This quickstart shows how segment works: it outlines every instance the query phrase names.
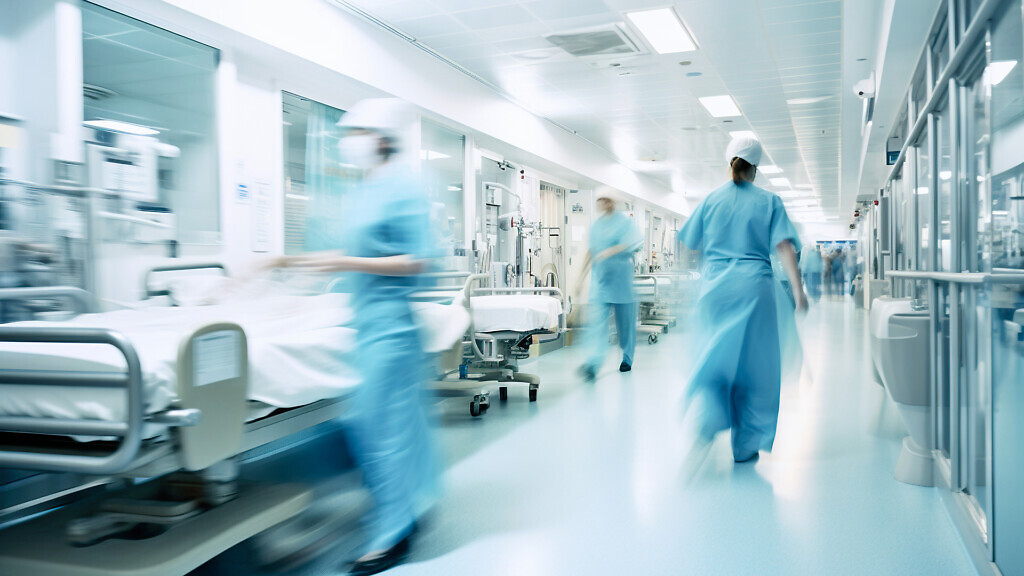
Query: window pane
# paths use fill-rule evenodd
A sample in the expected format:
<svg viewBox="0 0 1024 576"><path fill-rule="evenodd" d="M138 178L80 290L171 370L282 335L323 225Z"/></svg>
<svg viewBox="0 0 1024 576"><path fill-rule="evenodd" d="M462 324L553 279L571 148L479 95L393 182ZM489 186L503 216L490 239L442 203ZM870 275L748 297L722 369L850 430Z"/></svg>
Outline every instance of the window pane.
<svg viewBox="0 0 1024 576"><path fill-rule="evenodd" d="M436 240L444 257L441 261L443 267L448 270L458 270L463 267L465 251L464 179L465 175L465 136L428 120L424 120L422 124L421 165L432 205L432 228L438 236Z"/></svg>
<svg viewBox="0 0 1024 576"><path fill-rule="evenodd" d="M938 208L938 221L935 226L936 248L938 252L938 262L939 270L946 271L952 271L953 253L951 243L951 210L953 198L952 149L951 141L952 125L952 117L946 109L936 114L936 140L939 157L938 159L939 179L937 183L935 200Z"/></svg>
<svg viewBox="0 0 1024 576"><path fill-rule="evenodd" d="M930 270L929 251L931 239L931 195L932 184L931 180L930 151L927 145L927 137L925 137L915 149L916 153L916 189L918 236L918 255L917 262L919 270Z"/></svg>
<svg viewBox="0 0 1024 576"><path fill-rule="evenodd" d="M121 198L120 205L109 209L163 214L173 225L166 239L162 229L133 231L131 239L137 241L143 233L148 240L175 240L185 243L219 242L219 187L215 113L215 75L219 54L216 49L86 2L82 6L84 84L86 91L84 118L87 124L101 120L106 128L91 129L86 144L89 185L117 192Z"/></svg>
<svg viewBox="0 0 1024 576"><path fill-rule="evenodd" d="M343 168L338 147L339 131L336 125L344 111L286 92L283 94L284 186L285 252L291 254L306 251L333 250L343 248L343 233L345 229L345 202L347 194L358 180L358 175Z"/></svg>

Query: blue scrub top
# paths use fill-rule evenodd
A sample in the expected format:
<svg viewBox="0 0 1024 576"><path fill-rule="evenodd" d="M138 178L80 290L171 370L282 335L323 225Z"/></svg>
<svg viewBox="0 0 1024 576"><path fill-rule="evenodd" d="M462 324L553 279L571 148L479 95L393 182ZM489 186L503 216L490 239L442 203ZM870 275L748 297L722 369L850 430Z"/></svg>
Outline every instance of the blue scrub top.
<svg viewBox="0 0 1024 576"><path fill-rule="evenodd" d="M349 255L360 257L381 257L409 255L415 258L431 257L430 208L426 193L410 171L403 166L385 165L372 172L355 191L348 222L347 245ZM371 328L360 332L360 340L372 334L377 338L383 338L394 332L410 328L402 320L408 317L408 299L422 284L417 276L398 277L359 273L352 273L350 277L356 328Z"/></svg>
<svg viewBox="0 0 1024 576"><path fill-rule="evenodd" d="M590 295L591 302L623 304L636 302L633 285L634 281L634 253L642 247L643 239L641 234L630 218L618 212L607 215L603 215L594 222L590 234L589 248L593 264ZM597 260L597 254L616 245L628 245L626 250L604 260Z"/></svg>
<svg viewBox="0 0 1024 576"><path fill-rule="evenodd" d="M748 183L738 185L730 181L710 194L698 207L678 234L678 239L693 250L702 250L705 263L720 261L761 261L770 270L770 255L777 245L785 240L790 240L798 253L802 249L797 232L786 212L782 201L777 195Z"/></svg>

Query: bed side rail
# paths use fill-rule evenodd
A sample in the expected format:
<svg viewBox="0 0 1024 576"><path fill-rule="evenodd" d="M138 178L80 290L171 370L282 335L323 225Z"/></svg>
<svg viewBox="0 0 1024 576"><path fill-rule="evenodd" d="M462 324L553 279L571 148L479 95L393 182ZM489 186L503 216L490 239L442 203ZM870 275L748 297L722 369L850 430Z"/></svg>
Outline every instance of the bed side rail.
<svg viewBox="0 0 1024 576"><path fill-rule="evenodd" d="M0 432L68 436L113 436L119 438L118 446L112 453L101 455L89 455L85 453L57 453L16 449L0 449L0 467L100 475L117 473L128 467L138 453L142 442L144 413L143 382L139 358L134 348L125 336L113 330L90 328L22 328L0 327L0 342L105 344L116 348L126 360L127 372L88 372L0 370L0 385L77 386L89 388L120 388L125 390L128 403L125 422L10 416L0 416Z"/></svg>
<svg viewBox="0 0 1024 576"><path fill-rule="evenodd" d="M64 301L70 305L68 311L80 314L99 312L99 305L95 297L90 293L79 288L67 286L55 287L10 288L0 289L0 307L6 302L17 302L28 303L34 301Z"/></svg>
<svg viewBox="0 0 1024 576"><path fill-rule="evenodd" d="M154 284L155 277L161 275L176 272L185 272L201 270L205 270L220 271L221 276L229 276L226 268L222 263L208 262L205 263L180 264L156 267L147 270L143 278L143 293L145 299L161 296L170 296L170 292L167 288Z"/></svg>

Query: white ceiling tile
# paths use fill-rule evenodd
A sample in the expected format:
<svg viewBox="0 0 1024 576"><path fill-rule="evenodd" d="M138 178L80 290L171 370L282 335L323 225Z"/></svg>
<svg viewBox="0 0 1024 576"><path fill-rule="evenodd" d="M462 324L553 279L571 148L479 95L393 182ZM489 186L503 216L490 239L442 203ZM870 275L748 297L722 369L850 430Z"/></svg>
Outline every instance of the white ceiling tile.
<svg viewBox="0 0 1024 576"><path fill-rule="evenodd" d="M396 22L395 26L404 32L415 37L430 37L467 32L466 27L448 15L439 14L425 17Z"/></svg>
<svg viewBox="0 0 1024 576"><path fill-rule="evenodd" d="M456 13L453 16L472 30L484 30L496 28L503 28L512 26L536 24L540 21L520 5L510 5L497 8L488 8Z"/></svg>
<svg viewBox="0 0 1024 576"><path fill-rule="evenodd" d="M525 2L521 5L541 20L553 20L582 17L608 13L609 11L605 4L599 0L540 0L529 2Z"/></svg>

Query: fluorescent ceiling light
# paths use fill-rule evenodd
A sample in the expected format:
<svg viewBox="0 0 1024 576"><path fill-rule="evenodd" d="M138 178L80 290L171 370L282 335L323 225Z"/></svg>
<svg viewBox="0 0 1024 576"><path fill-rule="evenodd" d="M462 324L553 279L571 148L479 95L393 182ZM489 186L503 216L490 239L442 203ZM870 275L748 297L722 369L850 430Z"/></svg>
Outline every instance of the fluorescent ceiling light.
<svg viewBox="0 0 1024 576"><path fill-rule="evenodd" d="M990 85L995 86L1000 84L1016 66L1018 62L1015 60L1011 60L1007 61L995 61L988 65L986 69Z"/></svg>
<svg viewBox="0 0 1024 576"><path fill-rule="evenodd" d="M817 207L820 202L816 199L788 199L783 202L788 208L811 207Z"/></svg>
<svg viewBox="0 0 1024 576"><path fill-rule="evenodd" d="M831 97L829 96L820 96L816 97L796 98L787 99L787 103L791 105L805 105L817 103L827 100Z"/></svg>
<svg viewBox="0 0 1024 576"><path fill-rule="evenodd" d="M790 187L790 181L786 178L769 178L771 185L779 187Z"/></svg>
<svg viewBox="0 0 1024 576"><path fill-rule="evenodd" d="M729 133L732 139L744 138L744 137L748 138L752 138L756 139L756 134L752 131L733 131Z"/></svg>
<svg viewBox="0 0 1024 576"><path fill-rule="evenodd" d="M130 123L113 120L89 120L82 123L87 126L104 130L134 135L149 136L159 134L159 131L148 127Z"/></svg>
<svg viewBox="0 0 1024 576"><path fill-rule="evenodd" d="M660 54L667 54L693 51L697 49L696 44L680 18L674 8L665 8L626 13L626 16L641 33L656 52Z"/></svg>
<svg viewBox="0 0 1024 576"><path fill-rule="evenodd" d="M286 198L301 201L305 201L309 200L309 196L305 195L290 193L286 193Z"/></svg>
<svg viewBox="0 0 1024 576"><path fill-rule="evenodd" d="M784 190L777 192L779 196L785 199L791 199L807 197L806 193L794 190Z"/></svg>
<svg viewBox="0 0 1024 576"><path fill-rule="evenodd" d="M421 150L420 156L422 160L437 160L451 158L451 156L443 153L431 150Z"/></svg>
<svg viewBox="0 0 1024 576"><path fill-rule="evenodd" d="M722 95L720 96L702 97L698 100L712 116L716 118L741 116L741 113L733 98L729 95Z"/></svg>
<svg viewBox="0 0 1024 576"><path fill-rule="evenodd" d="M939 174L940 179L945 181L946 180L950 180L952 176L952 172L950 171L941 171Z"/></svg>
<svg viewBox="0 0 1024 576"><path fill-rule="evenodd" d="M772 174L778 174L783 172L783 169L775 165L766 165L764 166L759 166L758 171L765 175Z"/></svg>
<svg viewBox="0 0 1024 576"><path fill-rule="evenodd" d="M447 189L452 192L462 191L463 189L462 187L450 185Z"/></svg>

